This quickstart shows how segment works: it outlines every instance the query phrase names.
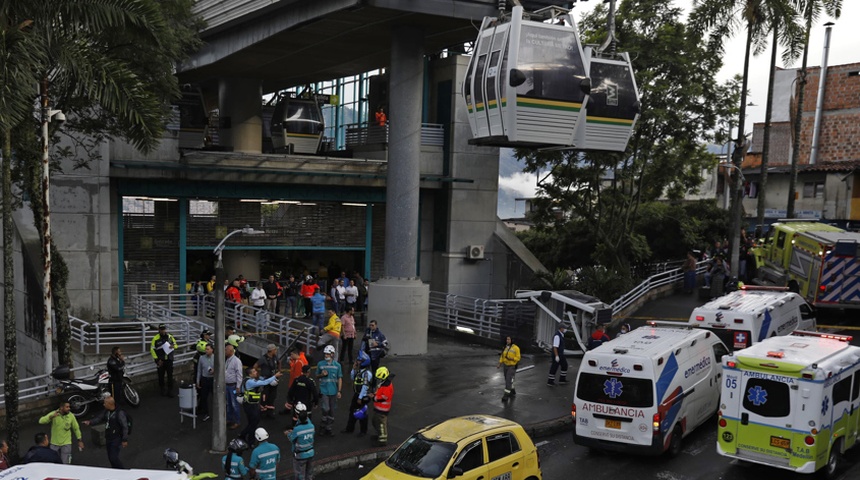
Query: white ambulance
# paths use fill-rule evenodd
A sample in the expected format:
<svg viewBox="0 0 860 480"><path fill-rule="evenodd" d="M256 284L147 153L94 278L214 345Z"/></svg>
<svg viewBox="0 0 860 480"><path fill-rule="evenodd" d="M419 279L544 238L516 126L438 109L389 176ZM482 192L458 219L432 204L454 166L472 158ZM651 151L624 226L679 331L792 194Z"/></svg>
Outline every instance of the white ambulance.
<svg viewBox="0 0 860 480"><path fill-rule="evenodd" d="M693 310L688 322L690 326L709 329L719 336L728 347L735 350L742 349L771 337L788 335L795 330L814 331L816 327L815 309L799 295L781 287L763 287L749 286L715 299Z"/></svg>
<svg viewBox="0 0 860 480"><path fill-rule="evenodd" d="M681 451L682 438L717 413L722 373L720 367L721 357L729 351L719 338L710 331L695 328L648 325L605 343L585 354L578 372L571 414L575 425L573 439L576 444L598 449L658 455L667 451L674 456Z"/></svg>
<svg viewBox="0 0 860 480"><path fill-rule="evenodd" d="M722 364L724 373L717 432L717 450L721 455L803 473L812 473L823 468L826 477L832 477L836 474L842 453L857 443L860 423L860 347L849 345L851 337L805 332L796 332L790 336L774 337L723 358Z"/></svg>
<svg viewBox="0 0 860 480"><path fill-rule="evenodd" d="M21 465L16 465L0 472L0 480L133 480L188 480L188 475L167 470L158 470L138 469L120 470L108 468L74 465L43 463L32 463ZM205 477L196 478L217 478L217 476L210 476L204 473Z"/></svg>

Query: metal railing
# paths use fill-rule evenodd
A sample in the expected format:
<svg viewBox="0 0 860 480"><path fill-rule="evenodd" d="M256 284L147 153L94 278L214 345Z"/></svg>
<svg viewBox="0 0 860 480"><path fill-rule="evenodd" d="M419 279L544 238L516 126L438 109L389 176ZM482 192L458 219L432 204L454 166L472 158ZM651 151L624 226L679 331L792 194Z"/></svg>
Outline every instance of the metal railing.
<svg viewBox="0 0 860 480"><path fill-rule="evenodd" d="M510 312L510 307L514 305L525 305L530 303L526 300L518 299L507 299L491 300L431 291L429 298L429 314L428 323L438 328L457 330L487 338L499 339L501 327L506 314Z"/></svg>
<svg viewBox="0 0 860 480"><path fill-rule="evenodd" d="M455 329L487 338L500 339L500 328L506 305L514 303L530 303L526 300L490 300L431 291L429 302L429 324L438 327L448 329ZM654 289L668 285L674 285L683 280L683 271L679 268L674 268L651 276L631 290L614 301L611 305L613 312L618 312L632 305ZM708 262L703 260L697 264L697 274L703 273L706 269Z"/></svg>
<svg viewBox="0 0 860 480"><path fill-rule="evenodd" d="M666 285L675 284L683 281L684 272L679 268L675 268L652 275L631 290L615 300L611 304L612 312L618 312L628 307L636 302L652 290ZM709 261L701 261L697 263L697 275L703 273L706 269Z"/></svg>
<svg viewBox="0 0 860 480"><path fill-rule="evenodd" d="M55 393L55 389L58 381L53 379L49 374L43 374L18 380L18 402L37 399L46 398ZM156 366L148 349L145 352L125 357L126 365L125 372L130 377L156 371ZM174 357L174 366L183 365L191 361L194 355L194 343L178 344L179 348ZM93 364L76 367L71 370L76 378L88 378L94 376L97 371L107 366L105 365ZM0 384L0 405L5 406L5 384Z"/></svg>
<svg viewBox="0 0 860 480"><path fill-rule="evenodd" d="M345 144L347 148L376 144L388 144L389 125L369 125L365 123L345 125ZM421 123L421 145L426 146L443 146L444 142L444 124Z"/></svg>

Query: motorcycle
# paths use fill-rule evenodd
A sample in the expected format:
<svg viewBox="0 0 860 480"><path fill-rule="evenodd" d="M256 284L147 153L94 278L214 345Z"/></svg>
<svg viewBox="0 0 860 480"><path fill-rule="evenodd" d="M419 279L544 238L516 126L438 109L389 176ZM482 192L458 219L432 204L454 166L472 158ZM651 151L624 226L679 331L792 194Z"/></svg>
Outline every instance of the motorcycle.
<svg viewBox="0 0 860 480"><path fill-rule="evenodd" d="M70 379L70 369L66 366L59 366L51 374L52 378L59 381L55 391L59 394L66 395L70 405L71 413L76 417L82 417L86 415L93 403L101 404L105 398L111 395L110 376L106 369L98 370L94 377L86 379ZM132 384L132 380L127 376L123 376L123 395L126 403L134 407L138 407L140 403L140 395ZM90 370L95 370L91 365Z"/></svg>

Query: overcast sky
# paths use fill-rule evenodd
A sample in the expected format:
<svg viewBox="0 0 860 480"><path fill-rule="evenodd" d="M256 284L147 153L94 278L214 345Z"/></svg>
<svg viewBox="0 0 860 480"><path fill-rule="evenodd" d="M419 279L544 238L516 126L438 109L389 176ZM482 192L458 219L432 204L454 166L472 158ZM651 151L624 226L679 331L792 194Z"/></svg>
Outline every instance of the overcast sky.
<svg viewBox="0 0 860 480"><path fill-rule="evenodd" d="M825 32L824 24L830 21L834 22L828 62L829 66L860 62L860 34L857 30L860 26L860 0L843 0L841 18L833 19L824 16L812 28L808 61L810 67L821 66ZM754 57L750 63L749 92L749 101L756 105L747 107L748 119L745 129L748 133L752 131L753 123L764 122L770 54L769 50L758 57ZM718 74L718 79L724 81L743 72L745 36L740 31L727 43L723 69ZM500 177L499 188L515 192L517 197L532 197L535 193L535 175L516 174L509 177ZM574 10L574 18L579 19L584 12L590 11L604 2L598 0L576 2ZM688 11L693 4L693 0L673 0L674 4ZM800 59L794 65L783 65L778 57L777 66L785 68L800 68ZM514 212L500 212L501 218L505 218ZM522 204L517 207L516 215L522 214ZM624 44L619 44L619 50L624 51Z"/></svg>

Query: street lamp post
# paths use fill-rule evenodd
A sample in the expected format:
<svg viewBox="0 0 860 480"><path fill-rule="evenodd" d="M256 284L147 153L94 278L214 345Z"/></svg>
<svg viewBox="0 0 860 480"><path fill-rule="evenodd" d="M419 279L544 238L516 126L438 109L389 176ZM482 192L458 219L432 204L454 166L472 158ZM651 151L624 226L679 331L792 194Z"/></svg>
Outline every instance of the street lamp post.
<svg viewBox="0 0 860 480"><path fill-rule="evenodd" d="M736 187L736 193L735 197L737 204L734 211L735 217L732 222L733 226L731 248L730 271L730 276L734 279L738 278L739 263L740 231L742 227L742 210L741 206L743 185L745 181L741 168L734 163L729 162L725 162L718 165L725 168L733 169L738 172L738 177L735 183Z"/></svg>
<svg viewBox="0 0 860 480"><path fill-rule="evenodd" d="M42 255L44 260L43 275L43 331L45 342L45 355L44 362L46 374L50 374L52 370L53 356L53 342L51 272L51 233L50 210L50 181L49 132L49 124L53 118L60 125L65 122L65 116L61 110L53 110L49 108L48 82L45 78L42 82L40 91L41 101L41 114L42 126L41 130L42 142L42 214L43 222Z"/></svg>
<svg viewBox="0 0 860 480"><path fill-rule="evenodd" d="M214 291L215 313L215 350L214 367L215 371L213 388L214 392L213 405L212 441L212 451L219 453L226 451L227 445L225 363L225 292L223 286L226 276L222 260L222 254L227 240L236 234L257 235L266 233L247 226L233 231L226 235L214 249L213 252L217 257L215 265L216 277L216 283Z"/></svg>

